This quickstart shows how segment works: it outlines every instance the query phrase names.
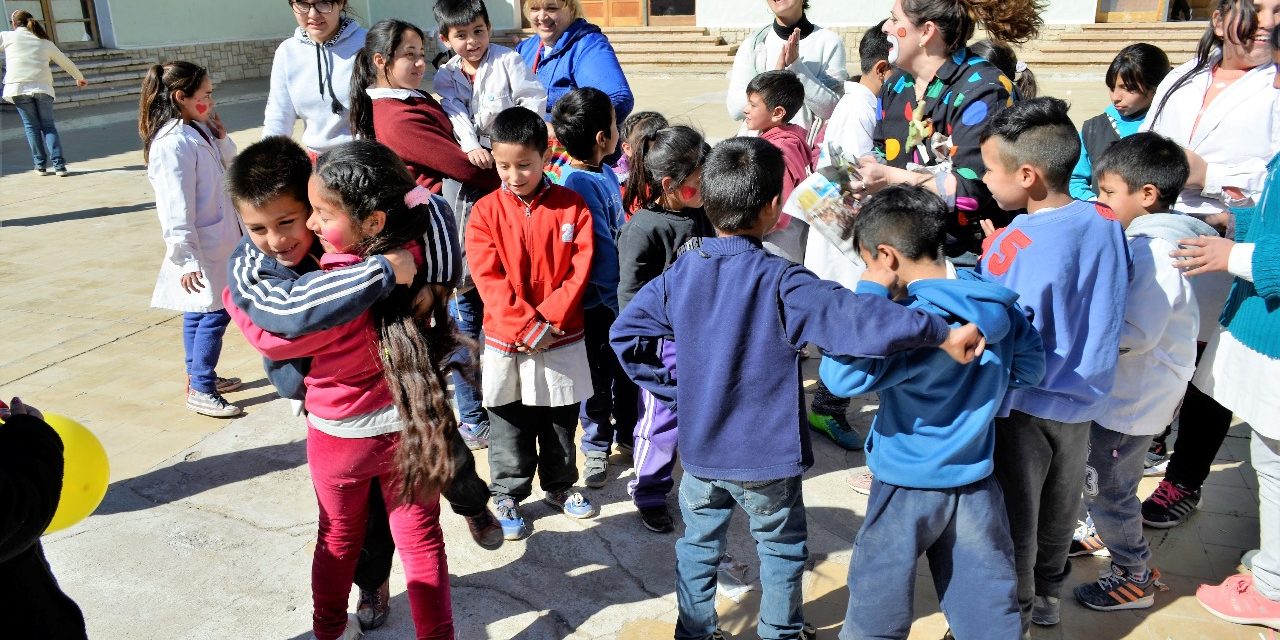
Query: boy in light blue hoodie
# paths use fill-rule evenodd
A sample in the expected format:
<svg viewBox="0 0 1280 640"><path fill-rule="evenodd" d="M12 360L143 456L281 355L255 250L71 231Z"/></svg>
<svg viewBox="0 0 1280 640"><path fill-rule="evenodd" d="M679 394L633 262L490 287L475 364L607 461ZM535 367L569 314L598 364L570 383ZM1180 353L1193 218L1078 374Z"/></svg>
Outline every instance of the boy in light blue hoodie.
<svg viewBox="0 0 1280 640"><path fill-rule="evenodd" d="M1111 209L1104 205L1076 200L1068 194L1068 182L1080 149L1066 102L1053 98L1038 98L1018 103L989 120L981 137L981 154L987 170L983 180L1002 209L1012 212L1026 210L1002 230L991 229L977 271L1015 292L1043 340L1046 357L1045 378L1036 386L1011 390L1004 398L996 423L995 473L1003 490L1015 552L1024 637L1028 636L1031 622L1046 627L1059 622L1059 596L1070 569L1068 553L1082 497L1091 421L1098 417L1113 386L1132 263L1124 232Z"/></svg>
<svg viewBox="0 0 1280 640"><path fill-rule="evenodd" d="M882 191L861 210L851 231L868 269L856 293L896 298L900 304L942 317L953 327L974 322L987 340L986 350L974 363L959 364L937 349L913 349L882 358L825 357L820 368L821 379L836 395L849 397L878 390L881 404L866 444L868 464L874 474L866 517L857 536L848 578L849 602L841 640L908 636L911 624L916 562L922 553L928 557L942 609L956 637L1014 638L1021 634L1012 543L1001 488L992 474L995 439L993 420L1007 389L1038 384L1045 370L1044 352L1039 335L1015 303L1019 295L968 270L955 270L944 260L946 206L938 197L919 187L895 186Z"/></svg>

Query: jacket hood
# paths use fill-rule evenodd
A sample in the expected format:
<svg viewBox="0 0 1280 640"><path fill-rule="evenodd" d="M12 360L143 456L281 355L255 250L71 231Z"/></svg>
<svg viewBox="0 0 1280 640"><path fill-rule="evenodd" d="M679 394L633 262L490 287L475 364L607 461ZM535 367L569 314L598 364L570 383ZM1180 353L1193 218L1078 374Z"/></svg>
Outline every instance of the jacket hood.
<svg viewBox="0 0 1280 640"><path fill-rule="evenodd" d="M908 295L955 320L975 323L990 344L998 342L1008 335L1011 328L1008 311L1019 297L1016 292L987 280L982 276L969 269L956 269L957 279L930 279L913 282L908 287Z"/></svg>
<svg viewBox="0 0 1280 640"><path fill-rule="evenodd" d="M764 139L779 147L790 147L783 152L793 151L805 157L812 156L807 140L808 131L799 125L789 124L784 124L766 131L759 136Z"/></svg>
<svg viewBox="0 0 1280 640"><path fill-rule="evenodd" d="M1162 213L1139 216L1131 222L1125 232L1127 238L1142 237L1149 237L1163 239L1174 245L1178 245L1180 240L1203 235L1217 236L1219 234L1211 226L1199 219L1188 215L1176 213Z"/></svg>
<svg viewBox="0 0 1280 640"><path fill-rule="evenodd" d="M555 44L552 51L547 57L548 59L560 55L564 52L570 50L577 41L591 34L602 33L601 29L597 26L589 22L584 18L578 18L567 27Z"/></svg>

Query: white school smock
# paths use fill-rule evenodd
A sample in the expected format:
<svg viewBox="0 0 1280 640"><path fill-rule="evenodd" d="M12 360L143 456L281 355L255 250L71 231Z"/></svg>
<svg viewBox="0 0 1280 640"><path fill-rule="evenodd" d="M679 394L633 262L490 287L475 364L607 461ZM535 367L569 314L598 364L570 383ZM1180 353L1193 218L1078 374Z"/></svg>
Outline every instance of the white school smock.
<svg viewBox="0 0 1280 640"><path fill-rule="evenodd" d="M165 245L165 251L151 302L152 307L184 312L209 312L223 309L222 292L227 284L228 259L244 232L223 183L224 172L235 156L235 146L228 136L219 140L206 129L205 133L213 145L195 129L196 123L185 124L179 119L173 119L161 127L149 150L148 177L155 192L157 212ZM205 288L196 293L186 293L180 283L183 274L200 271Z"/></svg>
<svg viewBox="0 0 1280 640"><path fill-rule="evenodd" d="M484 57L477 66L474 85L462 68L462 57L455 55L439 69L433 80L433 88L454 129L454 134L464 152L470 153L481 148L491 148L489 137L493 122L497 115L509 107L520 106L539 114L546 113L547 94L545 89L514 50L491 43Z"/></svg>

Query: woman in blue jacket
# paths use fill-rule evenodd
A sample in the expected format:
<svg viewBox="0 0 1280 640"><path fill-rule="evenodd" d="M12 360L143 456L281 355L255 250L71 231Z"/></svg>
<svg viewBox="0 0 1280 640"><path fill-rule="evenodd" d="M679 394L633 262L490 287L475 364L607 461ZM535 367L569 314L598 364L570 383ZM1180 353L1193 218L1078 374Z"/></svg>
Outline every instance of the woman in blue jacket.
<svg viewBox="0 0 1280 640"><path fill-rule="evenodd" d="M586 21L579 0L523 0L523 8L536 34L518 44L516 49L545 88L548 96L545 119L560 98L567 92L580 87L594 87L608 95L615 111L617 122L621 123L633 109L634 97L613 48L599 27Z"/></svg>

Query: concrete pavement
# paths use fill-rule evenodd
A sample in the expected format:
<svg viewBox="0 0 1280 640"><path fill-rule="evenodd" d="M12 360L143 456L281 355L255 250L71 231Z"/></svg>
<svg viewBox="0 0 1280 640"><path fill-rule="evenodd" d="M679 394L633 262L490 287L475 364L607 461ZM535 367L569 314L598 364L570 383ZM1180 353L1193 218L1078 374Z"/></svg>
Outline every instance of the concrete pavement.
<svg viewBox="0 0 1280 640"><path fill-rule="evenodd" d="M180 316L147 308L163 251L129 104L107 109L57 111L72 177L34 176L15 113L0 113L0 297L0 333L7 347L0 357L0 392L81 420L103 440L112 459L112 486L100 510L80 525L45 538L48 556L64 588L84 609L92 638L309 638L309 576L316 508L305 465L304 425L272 394L256 357L234 329L228 332L219 373L245 378L246 388L228 397L247 408L247 416L230 422L197 416L184 409ZM673 535L655 535L641 528L625 496L626 462L616 457L608 487L590 494L604 509L594 520L572 521L531 500L528 509L535 534L490 553L472 544L462 519L444 510L458 638L669 638L675 619ZM1182 528L1147 532L1169 589L1151 610L1105 614L1084 611L1065 598L1062 626L1035 630L1034 638L1259 638L1258 630L1223 624L1202 611L1193 598L1195 585L1231 574L1242 551L1257 545L1256 480L1247 463L1247 429L1237 426L1222 451L1206 486L1203 510ZM843 618L847 567L852 541L867 503L844 484L845 469L863 464L862 458L815 439L817 463L805 480L812 560L805 584L807 617L831 639ZM738 128L723 113L724 80L636 80L637 105L702 127L712 139L732 135ZM258 138L265 81L249 81L216 88L224 119L241 149ZM940 639L945 628L925 565L919 565L914 638ZM1106 94L1099 85L1044 82L1044 93L1072 97L1076 122L1101 110ZM731 638L753 638L757 602L750 595L740 603L720 600L723 623ZM393 611L389 626L368 635L372 639L411 636L403 576L397 563L392 577ZM729 551L755 568L755 554L742 522L734 523ZM1104 559L1079 559L1070 586L1086 581L1107 565ZM850 417L865 430L875 409L872 397L856 402ZM478 457L482 476L488 472L484 454Z"/></svg>

